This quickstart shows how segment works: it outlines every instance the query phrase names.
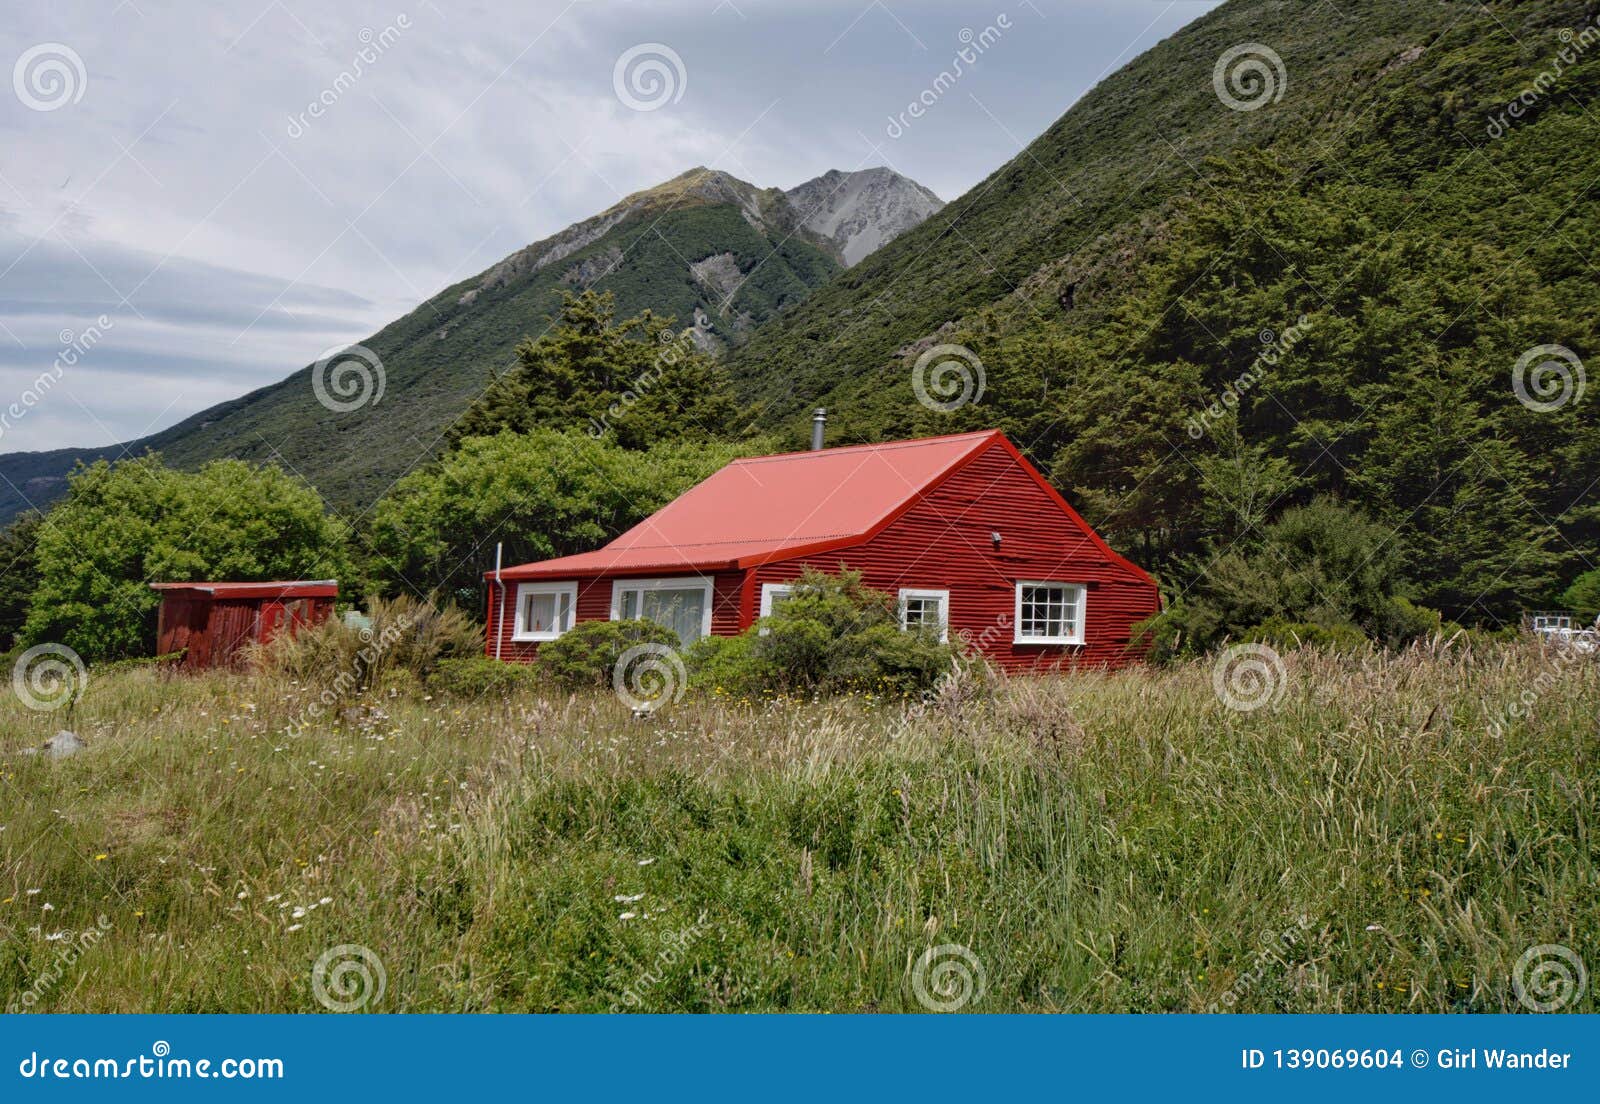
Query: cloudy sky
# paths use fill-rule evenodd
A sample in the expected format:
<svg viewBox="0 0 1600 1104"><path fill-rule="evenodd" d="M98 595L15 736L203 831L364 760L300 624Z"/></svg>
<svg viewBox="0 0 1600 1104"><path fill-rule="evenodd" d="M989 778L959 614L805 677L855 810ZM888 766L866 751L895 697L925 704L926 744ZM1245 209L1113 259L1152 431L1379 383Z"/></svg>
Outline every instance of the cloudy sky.
<svg viewBox="0 0 1600 1104"><path fill-rule="evenodd" d="M0 35L0 60L13 79L0 89L0 452L108 444L138 437L290 373L334 344L359 340L448 284L484 269L506 254L698 163L724 169L761 186L791 186L827 170L889 165L952 200L1012 156L1104 75L1214 6L1217 0L1002 0L974 3L898 0L517 0L398 0L378 3L295 0L10 0ZM907 128L890 124L986 26L1000 32L959 84ZM34 383L88 333L93 346L44 389Z"/></svg>

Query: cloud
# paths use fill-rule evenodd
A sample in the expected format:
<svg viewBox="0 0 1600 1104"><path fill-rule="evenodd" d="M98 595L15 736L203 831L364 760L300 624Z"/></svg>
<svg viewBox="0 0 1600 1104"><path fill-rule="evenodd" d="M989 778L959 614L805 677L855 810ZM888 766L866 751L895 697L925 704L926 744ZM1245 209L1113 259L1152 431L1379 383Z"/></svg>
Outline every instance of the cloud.
<svg viewBox="0 0 1600 1104"><path fill-rule="evenodd" d="M449 284L694 164L711 164L762 185L791 186L829 169L888 164L952 199L1011 157L1099 76L1110 58L1132 55L1214 5L1072 0L989 7L898 0L590 2L474 3L463 0L403 0L323 5L291 0L224 6L197 0L91 8L28 0L9 5L0 50L5 69L35 44L62 43L83 61L83 97L49 112L32 110L0 84L0 386L13 389L57 354L59 331L108 312L117 330L76 379L6 437L8 447L90 445L163 427L215 401L283 377L335 342L359 340ZM947 65L964 29L987 25L1004 9L1017 27L907 135L890 140L884 124ZM613 69L622 52L645 43L665 44L682 60L682 97L655 111L632 110L615 93Z"/></svg>

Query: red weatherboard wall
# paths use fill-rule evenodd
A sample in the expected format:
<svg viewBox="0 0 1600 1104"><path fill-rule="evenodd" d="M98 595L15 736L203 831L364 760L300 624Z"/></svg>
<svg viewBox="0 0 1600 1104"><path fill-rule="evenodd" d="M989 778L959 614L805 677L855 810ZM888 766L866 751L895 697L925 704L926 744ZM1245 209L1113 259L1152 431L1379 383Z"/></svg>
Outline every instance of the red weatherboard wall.
<svg viewBox="0 0 1600 1104"><path fill-rule="evenodd" d="M861 545L807 558L774 562L755 568L749 617L758 613L761 584L791 582L807 566L834 573L842 566L861 571L867 585L895 594L902 587L950 590L950 634L980 645L993 661L1011 672L1074 666L1117 667L1137 660L1141 654L1127 649L1133 625L1160 610L1156 587L1126 565L1109 557L998 443L964 466L877 535ZM1085 645L1079 646L1014 645L1015 581L1044 580L1087 584ZM1003 536L998 554L990 537L995 530Z"/></svg>
<svg viewBox="0 0 1600 1104"><path fill-rule="evenodd" d="M500 609L499 588L491 579L489 585L488 623L491 629L486 634L486 656L495 656L495 635L493 629L498 622L504 634L500 658L510 661L531 662L537 654L539 642L516 642L513 638L517 581L505 581L506 598L504 609ZM713 574L712 630L714 635L735 635L740 631L741 593L745 572ZM576 622L609 620L610 613L613 576L578 580Z"/></svg>

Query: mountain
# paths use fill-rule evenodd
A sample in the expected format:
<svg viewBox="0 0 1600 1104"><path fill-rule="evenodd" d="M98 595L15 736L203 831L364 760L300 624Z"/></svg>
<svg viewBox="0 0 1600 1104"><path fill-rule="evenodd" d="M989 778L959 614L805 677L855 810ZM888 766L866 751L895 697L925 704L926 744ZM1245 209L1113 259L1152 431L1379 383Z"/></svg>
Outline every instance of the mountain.
<svg viewBox="0 0 1600 1104"><path fill-rule="evenodd" d="M1600 9L1592 0L1391 0L1299 5L1278 0L1230 0L1106 78L1006 165L754 335L727 362L741 398L759 408L760 422L802 447L811 407L828 406L830 441L843 443L1002 426L1120 547L1167 577L1173 598L1287 507L1332 494L1383 524L1411 598L1469 622L1511 622L1600 559L1600 431L1582 362L1600 354L1599 226L1592 217L1600 163Z"/></svg>
<svg viewBox="0 0 1600 1104"><path fill-rule="evenodd" d="M329 501L346 508L367 506L405 471L435 455L447 426L514 358L515 345L545 328L565 292L588 288L613 292L623 317L647 309L694 324L697 341L716 350L738 345L752 330L802 301L847 263L914 224L916 211L935 209L938 201L925 189L887 170L826 174L791 191L763 189L720 171L697 167L508 256L482 273L451 286L361 343L382 366L381 398L348 411L334 411L318 401L310 365L279 382L192 416L167 430L123 446L0 455L0 520L60 496L72 464L158 449L169 463L187 467L223 456L278 462L309 479ZM323 388L341 402L340 379L323 375Z"/></svg>
<svg viewBox="0 0 1600 1104"><path fill-rule="evenodd" d="M846 266L853 266L869 254L936 213L945 205L932 191L886 168L875 168L851 172L831 170L784 193L792 205L802 213L802 226L826 240Z"/></svg>

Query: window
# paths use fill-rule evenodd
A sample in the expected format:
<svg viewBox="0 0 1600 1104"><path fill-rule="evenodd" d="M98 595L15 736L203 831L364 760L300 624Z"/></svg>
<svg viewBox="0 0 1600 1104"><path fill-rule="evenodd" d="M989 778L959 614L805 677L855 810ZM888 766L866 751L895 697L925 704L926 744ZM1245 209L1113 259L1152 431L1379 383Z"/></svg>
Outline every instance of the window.
<svg viewBox="0 0 1600 1104"><path fill-rule="evenodd" d="M521 641L554 640L573 626L577 586L574 582L555 583L524 583L518 584L513 639Z"/></svg>
<svg viewBox="0 0 1600 1104"><path fill-rule="evenodd" d="M769 617L777 608L792 595L794 588L791 584L769 584L762 584L759 617Z"/></svg>
<svg viewBox="0 0 1600 1104"><path fill-rule="evenodd" d="M1082 584L1025 581L1016 583L1015 626L1014 642L1022 644L1083 644L1086 590Z"/></svg>
<svg viewBox="0 0 1600 1104"><path fill-rule="evenodd" d="M643 618L652 620L676 632L685 646L711 633L713 582L709 579L696 577L678 578L616 581L613 585L611 616L613 620Z"/></svg>
<svg viewBox="0 0 1600 1104"><path fill-rule="evenodd" d="M949 590L901 589L899 593L901 625L902 629L909 630L925 626L933 629L941 641L948 641Z"/></svg>

